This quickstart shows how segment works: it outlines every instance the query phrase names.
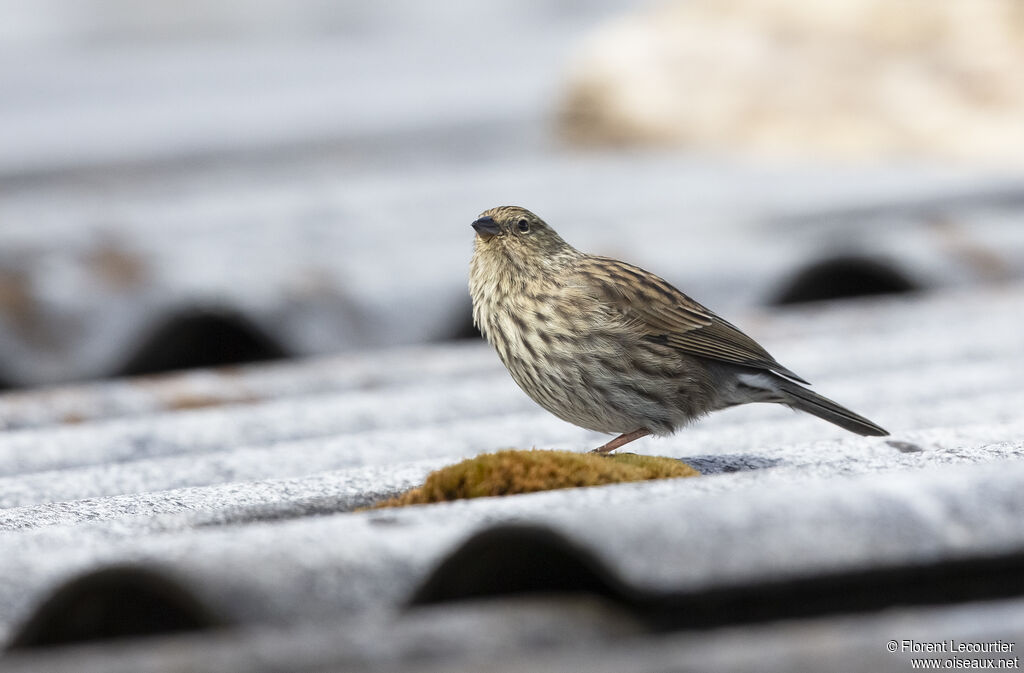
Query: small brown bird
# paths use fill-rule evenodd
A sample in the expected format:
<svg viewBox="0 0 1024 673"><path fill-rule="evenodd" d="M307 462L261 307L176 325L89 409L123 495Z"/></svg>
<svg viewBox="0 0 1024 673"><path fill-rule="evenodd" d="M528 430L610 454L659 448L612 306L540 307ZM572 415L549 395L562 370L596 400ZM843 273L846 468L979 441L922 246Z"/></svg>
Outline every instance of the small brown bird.
<svg viewBox="0 0 1024 673"><path fill-rule="evenodd" d="M475 323L495 349L516 383L536 402L559 418L587 429L620 435L594 451L603 454L647 435L667 435L706 413L746 403L773 402L807 412L860 435L883 436L889 433L871 421L800 385L808 382L780 364L751 338L653 273L618 260L585 254L572 247L536 215L521 207L505 206L484 211L472 225L476 233L469 283Z"/></svg>

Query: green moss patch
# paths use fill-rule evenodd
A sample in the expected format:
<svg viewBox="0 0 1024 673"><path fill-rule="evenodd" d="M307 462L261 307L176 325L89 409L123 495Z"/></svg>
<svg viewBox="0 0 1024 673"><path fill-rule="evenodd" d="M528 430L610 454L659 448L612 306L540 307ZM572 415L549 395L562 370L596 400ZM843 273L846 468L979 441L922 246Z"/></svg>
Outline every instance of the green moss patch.
<svg viewBox="0 0 1024 673"><path fill-rule="evenodd" d="M506 450L491 454L484 454L438 470L430 474L423 485L382 503L376 507L395 507L481 497L505 495L578 487L659 479L698 476L699 472L677 459L646 456L628 453L604 456L594 454L544 450Z"/></svg>

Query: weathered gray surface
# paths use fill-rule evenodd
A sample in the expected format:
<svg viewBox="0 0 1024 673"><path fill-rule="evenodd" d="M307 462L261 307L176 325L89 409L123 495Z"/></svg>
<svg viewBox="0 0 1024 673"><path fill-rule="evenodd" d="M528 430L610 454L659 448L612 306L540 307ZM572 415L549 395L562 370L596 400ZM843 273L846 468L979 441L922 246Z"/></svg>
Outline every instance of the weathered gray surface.
<svg viewBox="0 0 1024 673"><path fill-rule="evenodd" d="M34 672L117 673L181 670L265 673L279 671L426 671L472 673L481 671L536 672L581 670L614 673L626 670L647 673L670 671L702 673L762 671L769 673L867 672L878 673L911 671L909 653L888 654L884 645L893 638L930 642L953 638L969 642L1001 640L1018 644L1011 656L1019 652L1019 635L1024 626L1021 600L992 604L983 613L972 607L924 610L896 609L880 615L725 629L710 633L643 636L636 622L604 605L565 598L560 601L517 601L513 610L503 603L422 609L397 619L375 616L288 629L257 628L198 637L171 637L145 643L83 648L31 658L13 658L6 663L12 673Z"/></svg>
<svg viewBox="0 0 1024 673"><path fill-rule="evenodd" d="M265 636L282 645L264 670L278 670L293 652L294 670L391 669L434 661L439 670L458 670L505 652L501 670L612 666L644 647L639 670L653 670L678 656L678 670L742 670L755 648L730 643L759 642L799 670L812 670L817 656L844 656L904 622L894 617L828 618L783 627L751 626L717 636L730 656L691 636L646 636L591 645L608 629L647 633L585 608L578 618L555 607L569 630L542 647L517 602L496 603L494 619L470 618L476 608L440 607L428 623L458 623L460 646L443 649L433 628L396 613L437 564L473 533L507 521L544 525L593 554L629 587L657 592L689 591L838 572L981 557L1024 549L1024 427L1020 419L1024 364L1016 328L1024 287L1009 287L779 312L748 319L753 330L780 358L834 396L893 430L892 438L855 438L817 420L774 407L746 407L713 416L671 438L644 440L637 450L688 459L708 474L690 479L572 490L380 512L350 511L419 482L432 468L504 446L585 449L601 437L563 424L532 405L513 385L484 345L445 346L240 369L229 374L210 373L64 389L55 395L86 420L70 425L40 411L51 392L21 393L0 401L12 429L0 437L0 551L0 622L8 637L58 583L92 569L128 562L166 569L215 613L246 629L216 637L189 636L188 659L198 668L245 670L250 660L227 657L240 641L251 654ZM914 621L960 636L1012 634L997 609L981 602L973 608L913 608ZM213 407L181 410L161 401L168 390L202 383ZM89 660L96 670L136 661L129 650L92 649ZM348 631L358 623L358 648L330 638L331 627ZM46 655L23 670L61 670L61 654ZM907 661L877 652L877 670L896 670ZM390 635L388 655L368 644L386 629ZM262 389L266 399L248 402L238 389ZM811 648L801 630L824 636ZM838 670L869 670L855 663L837 665ZM382 371L368 385L371 361ZM424 661L419 648L439 648ZM152 671L171 664L156 656Z"/></svg>

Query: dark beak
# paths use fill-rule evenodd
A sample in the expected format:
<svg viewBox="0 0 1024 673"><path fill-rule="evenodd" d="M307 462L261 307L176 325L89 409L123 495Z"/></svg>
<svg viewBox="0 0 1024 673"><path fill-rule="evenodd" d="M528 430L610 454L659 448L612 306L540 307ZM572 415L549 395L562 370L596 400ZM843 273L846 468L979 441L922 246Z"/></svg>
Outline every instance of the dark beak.
<svg viewBox="0 0 1024 673"><path fill-rule="evenodd" d="M492 217L482 217L472 223L472 227L476 230L477 234L483 238L486 238L500 234L500 228L499 226Z"/></svg>

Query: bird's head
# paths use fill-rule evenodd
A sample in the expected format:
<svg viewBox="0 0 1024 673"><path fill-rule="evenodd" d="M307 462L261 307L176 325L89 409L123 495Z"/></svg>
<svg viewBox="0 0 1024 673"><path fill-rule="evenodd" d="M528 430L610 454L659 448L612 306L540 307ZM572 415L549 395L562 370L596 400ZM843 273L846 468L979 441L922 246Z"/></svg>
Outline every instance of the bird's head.
<svg viewBox="0 0 1024 673"><path fill-rule="evenodd" d="M519 206L501 206L484 211L472 224L476 232L475 246L477 253L502 259L521 268L555 265L579 253L561 238L557 233L535 214Z"/></svg>

